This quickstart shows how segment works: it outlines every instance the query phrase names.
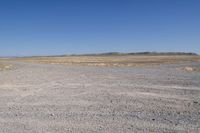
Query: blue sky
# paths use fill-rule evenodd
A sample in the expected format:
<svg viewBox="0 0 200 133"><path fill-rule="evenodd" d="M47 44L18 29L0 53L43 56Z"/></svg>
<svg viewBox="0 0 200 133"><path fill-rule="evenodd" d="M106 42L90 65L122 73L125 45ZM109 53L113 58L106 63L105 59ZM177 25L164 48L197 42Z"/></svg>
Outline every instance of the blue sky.
<svg viewBox="0 0 200 133"><path fill-rule="evenodd" d="M112 52L116 51L121 52L159 51L174 51L195 52L200 54L200 0L0 0L0 56L13 56L36 55L68 54Z"/></svg>

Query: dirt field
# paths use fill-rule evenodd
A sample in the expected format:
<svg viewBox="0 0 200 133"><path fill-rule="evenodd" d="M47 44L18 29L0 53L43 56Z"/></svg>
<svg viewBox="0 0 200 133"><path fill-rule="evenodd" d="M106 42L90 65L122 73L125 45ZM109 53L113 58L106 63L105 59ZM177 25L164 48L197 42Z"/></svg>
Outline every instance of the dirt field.
<svg viewBox="0 0 200 133"><path fill-rule="evenodd" d="M28 58L9 60L8 64L14 66L14 70L0 71L0 132L13 133L19 132L40 133L53 133L57 132L62 133L71 132L94 133L131 133L135 132L144 133L200 133L200 73L197 68L200 68L199 56L177 56L149 57L139 56L135 57L131 56L126 58L124 57L92 57L81 57ZM148 67L132 67L134 66L150 66ZM103 63L109 65L97 65ZM107 66L105 67L96 67L98 66ZM118 65L113 64L118 63Z"/></svg>

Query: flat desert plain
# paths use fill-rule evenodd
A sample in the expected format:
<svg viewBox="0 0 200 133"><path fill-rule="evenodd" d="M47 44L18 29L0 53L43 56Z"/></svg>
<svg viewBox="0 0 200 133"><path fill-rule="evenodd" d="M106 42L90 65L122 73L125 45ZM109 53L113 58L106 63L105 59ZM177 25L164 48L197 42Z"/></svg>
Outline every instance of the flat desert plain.
<svg viewBox="0 0 200 133"><path fill-rule="evenodd" d="M13 133L69 133L158 133L200 133L200 56L75 56L73 57L38 57L7 59L1 59L0 64L0 132Z"/></svg>

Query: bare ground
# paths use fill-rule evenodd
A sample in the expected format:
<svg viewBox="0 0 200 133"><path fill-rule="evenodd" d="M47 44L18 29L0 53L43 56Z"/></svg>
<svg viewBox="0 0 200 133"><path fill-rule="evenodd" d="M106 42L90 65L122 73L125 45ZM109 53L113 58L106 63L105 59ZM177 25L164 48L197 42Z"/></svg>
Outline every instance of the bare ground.
<svg viewBox="0 0 200 133"><path fill-rule="evenodd" d="M182 69L186 67L200 67L200 62L192 63L168 64L151 67L134 68L120 67L102 67L80 66L70 66L30 63L13 62L9 62L16 68L6 71L0 71L0 132L7 132L12 133L21 132L40 133L47 132L51 133L58 132L64 133L68 132L97 133L131 133L136 132L145 133L149 132L168 133L196 133L200 132L200 73L196 71L188 72Z"/></svg>

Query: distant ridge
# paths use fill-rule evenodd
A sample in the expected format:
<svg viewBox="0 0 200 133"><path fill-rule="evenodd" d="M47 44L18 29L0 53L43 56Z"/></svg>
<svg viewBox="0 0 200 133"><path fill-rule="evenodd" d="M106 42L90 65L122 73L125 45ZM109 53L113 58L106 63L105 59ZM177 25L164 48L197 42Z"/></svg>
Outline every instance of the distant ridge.
<svg viewBox="0 0 200 133"><path fill-rule="evenodd" d="M76 54L70 55L71 56L110 56L125 55L153 55L151 56L158 55L198 55L198 54L190 52L186 53L188 52L135 52L129 53L113 52L109 52L107 53L101 53L95 54L97 53L93 54ZM69 55L63 55L68 57Z"/></svg>
<svg viewBox="0 0 200 133"><path fill-rule="evenodd" d="M60 57L75 56L119 56L134 55L140 55L155 56L167 55L171 56L170 55L174 56L172 55L183 55L194 56L198 56L198 54L191 52L132 52L128 53L116 52L108 52L106 53L99 53L83 54L71 54L67 55L69 54L63 55L40 55L36 56L38 55L30 56L9 56L11 57L7 56L1 57L0 58L22 58L37 57Z"/></svg>

